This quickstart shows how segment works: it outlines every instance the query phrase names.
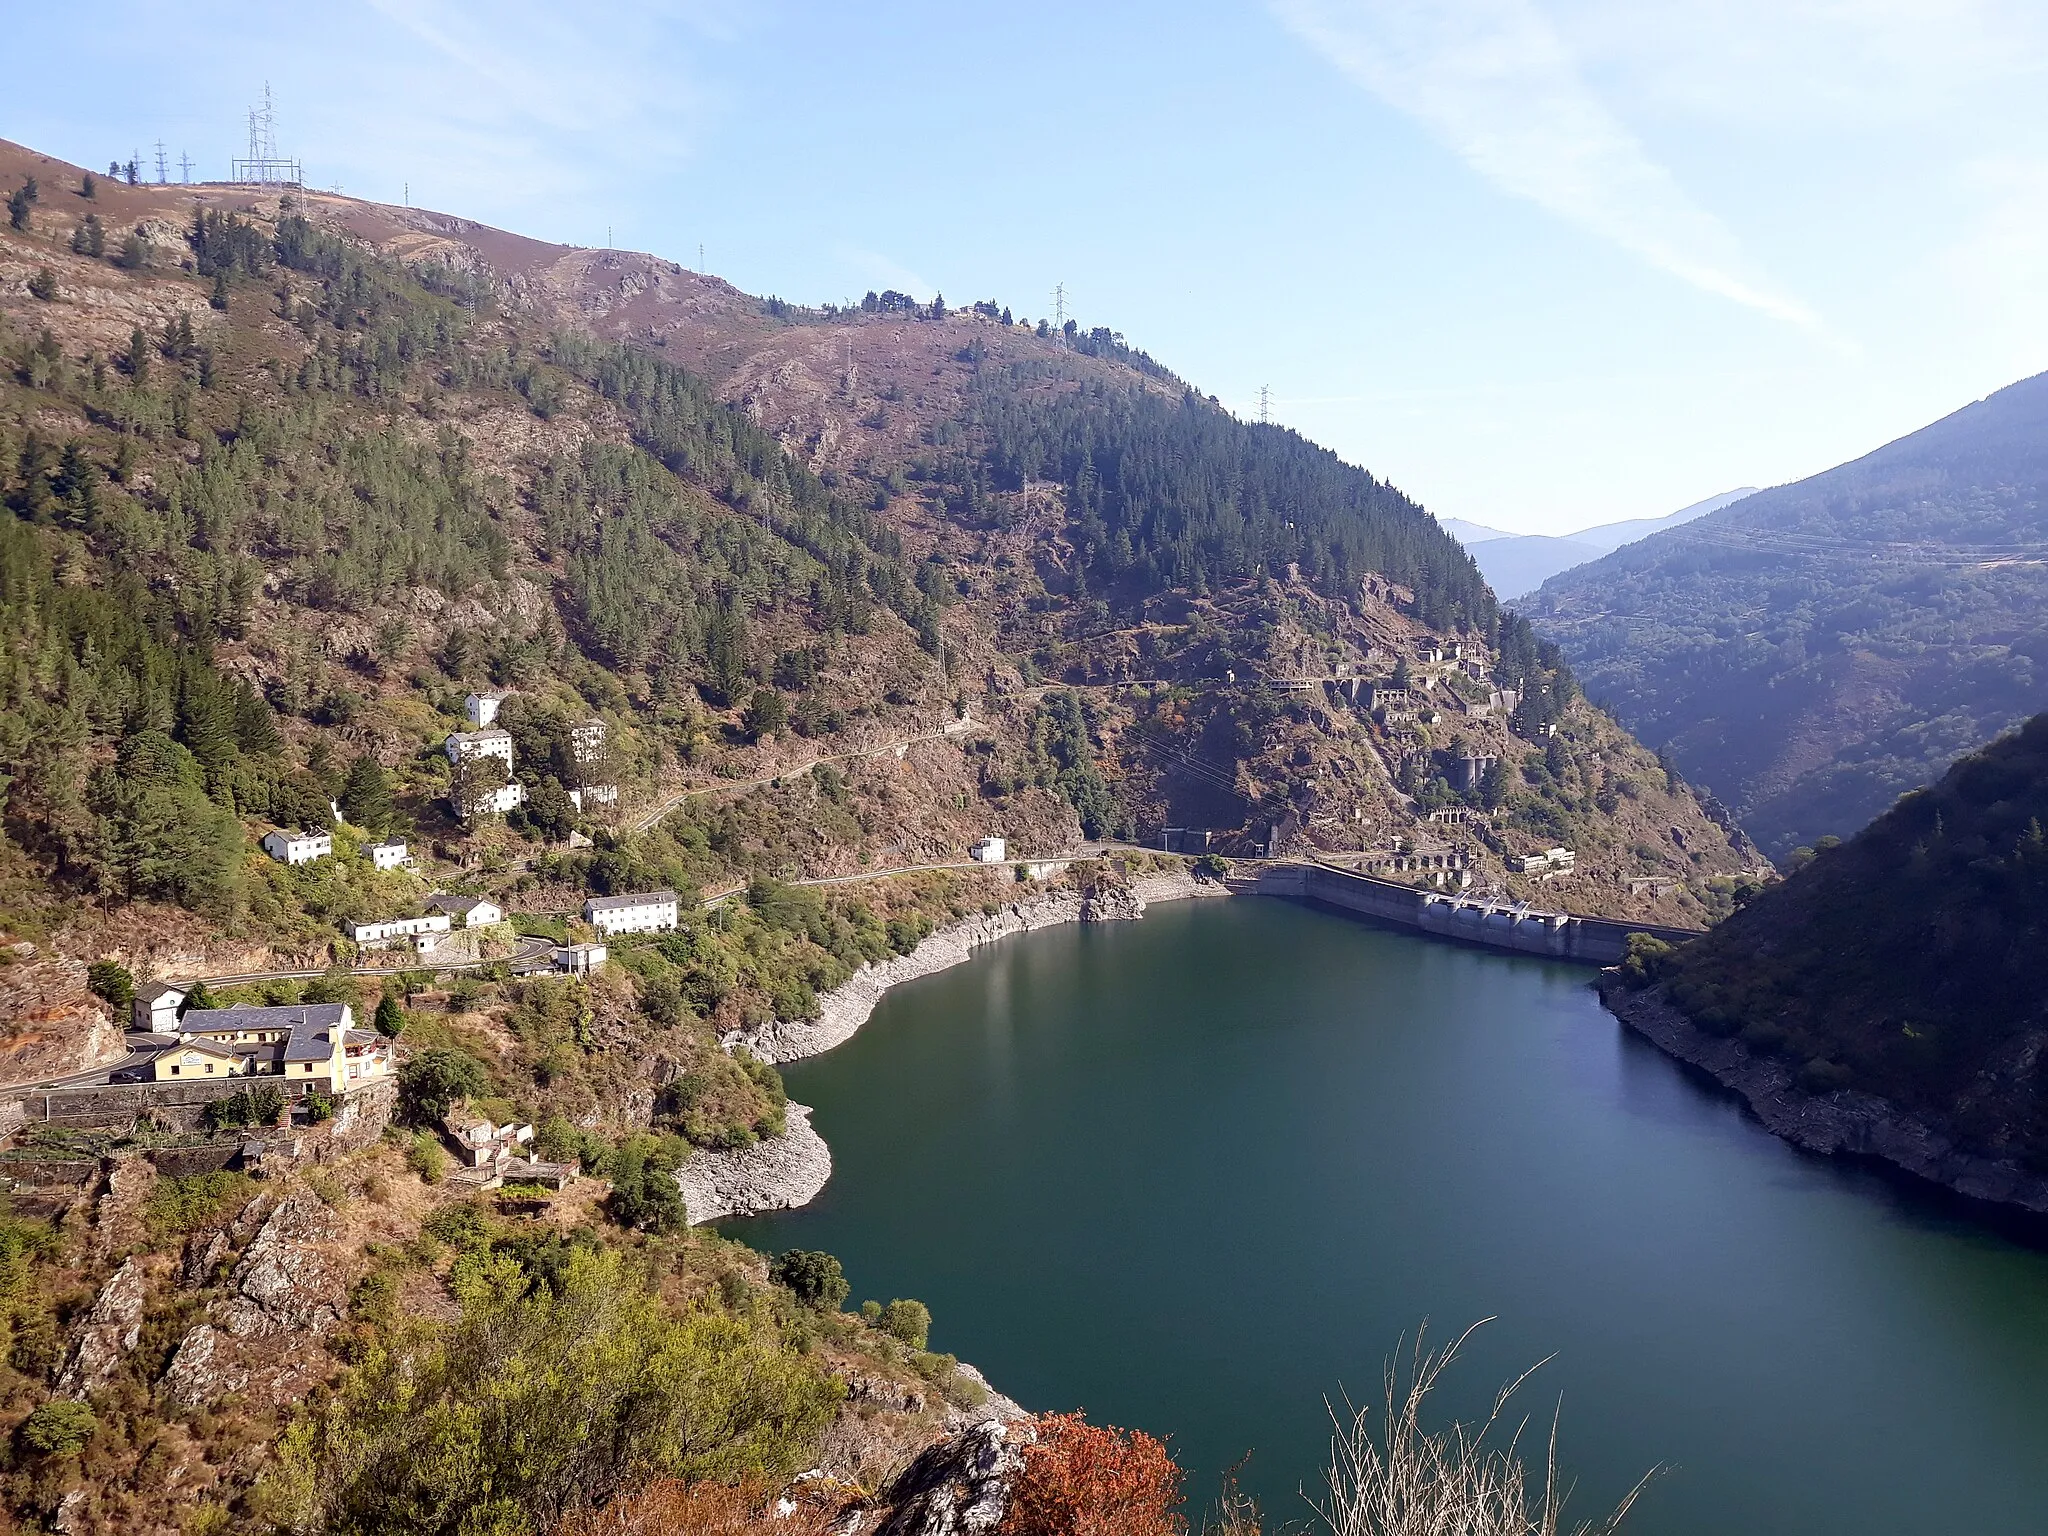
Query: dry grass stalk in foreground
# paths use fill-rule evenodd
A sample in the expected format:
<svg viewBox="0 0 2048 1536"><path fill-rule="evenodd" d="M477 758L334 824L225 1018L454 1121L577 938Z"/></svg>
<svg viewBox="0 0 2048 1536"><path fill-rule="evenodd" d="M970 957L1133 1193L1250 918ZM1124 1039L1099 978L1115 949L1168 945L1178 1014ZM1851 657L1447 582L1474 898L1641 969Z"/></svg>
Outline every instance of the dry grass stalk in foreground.
<svg viewBox="0 0 2048 1536"><path fill-rule="evenodd" d="M1317 1509L1333 1536L1612 1536L1655 1472L1646 1475L1606 1520L1563 1525L1566 1488L1560 1486L1557 1463L1557 1417L1553 1417L1540 1487L1518 1452L1526 1419L1516 1424L1504 1445L1497 1444L1509 1400L1541 1363L1501 1389L1486 1420L1475 1427L1459 1423L1433 1433L1421 1423L1426 1401L1472 1331L1470 1327L1444 1350L1427 1352L1419 1333L1405 1379L1394 1361L1387 1368L1384 1422L1376 1432L1368 1423L1369 1409L1350 1410L1348 1418L1338 1416L1328 1475L1329 1496Z"/></svg>

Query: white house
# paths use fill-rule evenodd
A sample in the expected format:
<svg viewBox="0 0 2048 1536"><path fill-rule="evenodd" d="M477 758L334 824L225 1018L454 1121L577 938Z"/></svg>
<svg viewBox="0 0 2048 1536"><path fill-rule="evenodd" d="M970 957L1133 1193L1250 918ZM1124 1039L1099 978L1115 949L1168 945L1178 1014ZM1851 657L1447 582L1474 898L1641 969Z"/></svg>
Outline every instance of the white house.
<svg viewBox="0 0 2048 1536"><path fill-rule="evenodd" d="M151 1033L175 1033L179 1012L188 994L185 989L169 983L157 983L138 989L134 994L131 1004L131 1029Z"/></svg>
<svg viewBox="0 0 2048 1536"><path fill-rule="evenodd" d="M978 862L994 864L1004 862L1006 858L1006 842L1002 837L990 836L982 839L973 845L970 851L971 857Z"/></svg>
<svg viewBox="0 0 2048 1536"><path fill-rule="evenodd" d="M524 802L526 795L524 786L510 779L515 760L512 737L505 728L492 726L469 732L451 732L443 746L447 756L459 775L464 765L485 757L495 757L502 761L508 782L496 788L480 808L484 814L500 814L515 808Z"/></svg>
<svg viewBox="0 0 2048 1536"><path fill-rule="evenodd" d="M278 861L291 865L307 863L332 854L333 848L331 833L313 831L276 829L264 835L260 842L265 852Z"/></svg>
<svg viewBox="0 0 2048 1536"><path fill-rule="evenodd" d="M452 765L458 765L482 756L495 756L501 758L509 772L514 765L513 742L510 732L501 727L493 726L469 732L451 732L445 741L445 751Z"/></svg>
<svg viewBox="0 0 2048 1536"><path fill-rule="evenodd" d="M469 693L465 701L465 715L472 725L481 728L493 725L502 701L509 695L502 691Z"/></svg>
<svg viewBox="0 0 2048 1536"><path fill-rule="evenodd" d="M395 939L419 936L450 931L451 921L447 915L437 913L424 916L390 919L350 925L350 938L360 947L372 948L385 946Z"/></svg>
<svg viewBox="0 0 2048 1536"><path fill-rule="evenodd" d="M597 943L581 943L556 947L552 956L557 969L572 976L584 976L602 968L607 958L607 946Z"/></svg>
<svg viewBox="0 0 2048 1536"><path fill-rule="evenodd" d="M579 771L578 777L604 777L606 770L606 746L608 739L608 726L600 717L592 716L570 729L572 754ZM571 793L579 811L593 804L615 804L619 796L616 783L596 782L583 784Z"/></svg>
<svg viewBox="0 0 2048 1536"><path fill-rule="evenodd" d="M437 893L429 897L426 905L429 911L446 914L460 926L466 928L479 928L502 922L504 917L502 908L487 898L477 896Z"/></svg>
<svg viewBox="0 0 2048 1536"><path fill-rule="evenodd" d="M662 932L676 930L679 920L678 897L672 889L589 899L583 907L583 919L608 937L623 933Z"/></svg>
<svg viewBox="0 0 2048 1536"><path fill-rule="evenodd" d="M608 727L601 718L594 716L571 728L570 733L573 755L578 764L585 764L596 762L601 758L606 744Z"/></svg>
<svg viewBox="0 0 2048 1536"><path fill-rule="evenodd" d="M387 870L403 867L411 860L406 842L393 840L370 843L366 851L376 869Z"/></svg>

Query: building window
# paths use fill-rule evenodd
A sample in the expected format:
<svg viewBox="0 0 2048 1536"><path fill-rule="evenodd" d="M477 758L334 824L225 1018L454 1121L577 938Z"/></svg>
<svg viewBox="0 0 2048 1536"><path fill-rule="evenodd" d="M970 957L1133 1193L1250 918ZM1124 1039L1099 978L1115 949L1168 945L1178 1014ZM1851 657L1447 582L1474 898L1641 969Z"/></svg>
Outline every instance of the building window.
<svg viewBox="0 0 2048 1536"><path fill-rule="evenodd" d="M171 1075L179 1075L181 1069L179 1065L173 1064L170 1068Z"/></svg>

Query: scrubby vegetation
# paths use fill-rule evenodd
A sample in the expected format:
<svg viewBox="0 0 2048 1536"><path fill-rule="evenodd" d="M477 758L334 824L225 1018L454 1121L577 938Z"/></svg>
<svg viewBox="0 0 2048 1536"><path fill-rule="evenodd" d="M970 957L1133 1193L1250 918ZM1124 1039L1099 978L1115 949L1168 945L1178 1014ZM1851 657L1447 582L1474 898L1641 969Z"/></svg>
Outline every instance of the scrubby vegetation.
<svg viewBox="0 0 2048 1536"><path fill-rule="evenodd" d="M294 1528L341 1533L543 1531L571 1513L594 1509L649 1478L786 1478L799 1469L833 1412L841 1392L817 1364L782 1344L766 1320L674 1309L622 1255L589 1247L539 1248L519 1257L485 1238L466 1247L451 1283L463 1312L456 1323L396 1325L380 1337L325 1404L286 1434L266 1493L269 1510Z"/></svg>

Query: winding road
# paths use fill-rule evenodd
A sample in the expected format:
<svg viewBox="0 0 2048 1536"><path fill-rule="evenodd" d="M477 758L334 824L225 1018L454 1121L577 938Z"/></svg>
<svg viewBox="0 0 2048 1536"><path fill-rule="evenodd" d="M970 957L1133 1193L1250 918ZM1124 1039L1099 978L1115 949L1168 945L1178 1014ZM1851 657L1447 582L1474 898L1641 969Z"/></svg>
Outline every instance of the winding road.
<svg viewBox="0 0 2048 1536"><path fill-rule="evenodd" d="M818 756L750 779L721 781L676 792L630 823L633 832L647 832L687 800L711 794L749 789L806 773L824 763L875 758L893 754L900 756L911 746L926 742L948 739L973 732L980 726L970 715L947 723L939 731L921 734L874 747Z"/></svg>

